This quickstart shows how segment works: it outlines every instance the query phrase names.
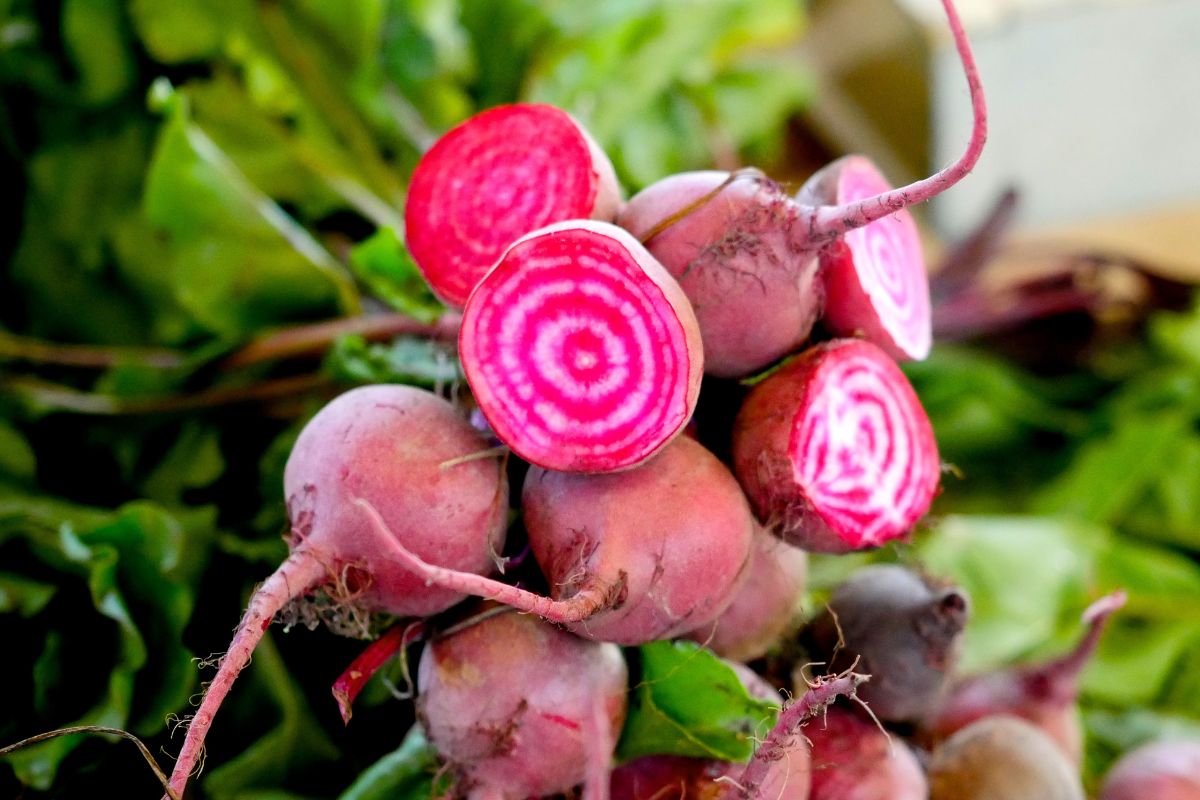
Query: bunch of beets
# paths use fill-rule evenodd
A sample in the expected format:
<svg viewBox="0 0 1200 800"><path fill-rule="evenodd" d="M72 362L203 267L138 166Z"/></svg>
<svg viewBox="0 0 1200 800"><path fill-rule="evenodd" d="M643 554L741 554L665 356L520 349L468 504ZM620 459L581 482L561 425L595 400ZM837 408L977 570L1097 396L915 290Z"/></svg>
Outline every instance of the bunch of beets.
<svg viewBox="0 0 1200 800"><path fill-rule="evenodd" d="M526 798L580 791L592 798L736 797L906 800L910 798L1081 798L1074 680L1120 595L1094 605L1080 649L1054 663L950 685L955 649L969 610L962 591L909 569L884 565L858 571L799 636L811 658L827 667L821 679L799 678L777 724L745 765L654 755L611 769L613 749L626 712L629 677L621 646L681 637L700 641L732 663L762 657L787 631L804 587L805 551L839 553L871 548L908 536L938 491L941 467L929 420L895 360L924 358L930 347L929 291L917 231L905 208L945 191L972 170L986 138L986 111L972 55L951 1L943 0L970 88L975 119L971 141L960 161L925 180L894 190L864 156L846 156L817 173L793 196L756 170L689 173L665 178L623 203L611 163L574 118L550 105L493 107L452 129L427 152L413 175L406 211L407 245L436 295L462 313L458 348L477 415L430 392L398 384L361 387L332 400L302 430L284 472L292 554L257 590L190 726L169 786L181 798L216 711L273 618L289 603L321 591L370 612L424 620L473 595L493 601L488 611L429 640L417 672L417 711L427 736L453 771L455 794L481 798ZM498 580L510 516L510 479L518 487L521 525L550 596ZM691 426L704 375L723 389L768 371L743 393L735 421L713 432ZM779 691L738 665L749 692L780 701ZM726 462L700 443L710 432Z"/></svg>

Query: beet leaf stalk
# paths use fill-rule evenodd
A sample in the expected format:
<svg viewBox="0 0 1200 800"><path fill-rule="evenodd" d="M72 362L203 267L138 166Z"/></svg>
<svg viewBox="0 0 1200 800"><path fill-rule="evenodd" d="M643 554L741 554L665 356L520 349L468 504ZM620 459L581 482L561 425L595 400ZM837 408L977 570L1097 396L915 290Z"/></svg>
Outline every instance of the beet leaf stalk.
<svg viewBox="0 0 1200 800"><path fill-rule="evenodd" d="M725 799L771 800L762 790L766 785L778 783L774 778L777 770L785 766L789 753L798 748L803 749L805 765L808 755L806 742L796 740L804 723L817 716L841 696L854 697L859 686L870 679L869 675L852 672L846 672L839 675L819 678L810 684L807 691L782 711L773 729L758 747L738 779L730 784L724 795ZM808 775L798 776L808 781Z"/></svg>

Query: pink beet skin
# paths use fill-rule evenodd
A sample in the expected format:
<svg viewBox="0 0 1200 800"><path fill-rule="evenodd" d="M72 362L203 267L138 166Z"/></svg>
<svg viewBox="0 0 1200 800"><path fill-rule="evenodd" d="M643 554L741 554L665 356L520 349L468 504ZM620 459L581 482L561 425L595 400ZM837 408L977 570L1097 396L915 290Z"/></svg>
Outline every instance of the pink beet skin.
<svg viewBox="0 0 1200 800"><path fill-rule="evenodd" d="M912 749L898 736L889 736L874 722L840 707L833 707L803 728L811 745L812 765L812 787L811 800L928 800L929 788L924 772Z"/></svg>
<svg viewBox="0 0 1200 800"><path fill-rule="evenodd" d="M916 225L907 209L902 210L847 233L820 251L826 298L824 324L835 336L861 336L881 347L897 360L921 360L928 355L932 340L932 319L926 266ZM803 205L848 204L889 191L893 187L866 157L849 155L834 162L809 179L797 197Z"/></svg>
<svg viewBox="0 0 1200 800"><path fill-rule="evenodd" d="M785 540L804 549L823 552L841 552L876 547L907 535L929 508L940 482L940 463L931 425L910 384L892 360L879 348L863 340L837 340L810 349L754 387L738 413L733 434L733 467L762 521Z"/></svg>
<svg viewBox="0 0 1200 800"><path fill-rule="evenodd" d="M686 637L705 645L719 655L733 661L748 661L765 655L782 637L795 620L804 591L807 571L807 554L759 528L754 536L754 552L749 574L727 609L715 620L687 633Z"/></svg>
<svg viewBox="0 0 1200 800"><path fill-rule="evenodd" d="M503 545L508 497L505 474L497 458L472 459L444 467L447 462L488 449L485 441L442 397L408 386L368 386L349 391L326 405L303 429L286 464L284 482L292 528L291 555L255 592L219 669L192 720L169 783L179 796L202 756L204 741L215 714L274 617L290 601L322 587L343 603L402 616L422 616L438 612L462 599L460 593L427 586L392 557L400 541L434 562L464 570L487 572Z"/></svg>
<svg viewBox="0 0 1200 800"><path fill-rule="evenodd" d="M522 799L568 792L586 779L606 781L615 743L626 713L627 670L619 648L613 645L583 640L531 616L503 612L447 637L433 640L423 652L418 671L418 715L431 742L451 766L460 781L455 796Z"/></svg>
<svg viewBox="0 0 1200 800"><path fill-rule="evenodd" d="M816 249L803 247L797 207L776 183L752 171L739 174L706 170L670 176L637 193L624 208L616 221L646 243L648 249L675 277L694 306L703 338L707 373L723 377L739 377L756 371L799 348L807 340L823 304Z"/></svg>
<svg viewBox="0 0 1200 800"><path fill-rule="evenodd" d="M513 242L526 233L552 223L570 219L613 219L620 203L620 193L611 162L581 126L563 110L545 104L516 104L496 107L471 117L441 137L423 157L414 171L405 208L406 236L408 248L434 292L448 304L461 309L474 286Z"/></svg>
<svg viewBox="0 0 1200 800"><path fill-rule="evenodd" d="M585 472L607 472L630 468L644 462L684 429L695 407L704 365L699 330L691 306L675 281L629 233L608 223L576 221L550 226L520 238L472 293L465 310L460 335L460 351L465 373L480 408L497 436L522 458L548 469Z"/></svg>
<svg viewBox="0 0 1200 800"><path fill-rule="evenodd" d="M754 518L733 476L715 457L690 438L680 437L648 463L634 470L614 474L586 475L532 469L526 479L521 503L531 548L554 594L549 598L482 576L435 567L404 551L397 554L406 566L421 573L428 583L485 597L565 625L581 636L628 645L669 638L716 618L728 605L746 576L754 533Z"/></svg>
<svg viewBox="0 0 1200 800"><path fill-rule="evenodd" d="M1176 740L1163 740L1144 745L1122 756L1111 769L1103 781L1098 800L1200 800L1200 741Z"/></svg>

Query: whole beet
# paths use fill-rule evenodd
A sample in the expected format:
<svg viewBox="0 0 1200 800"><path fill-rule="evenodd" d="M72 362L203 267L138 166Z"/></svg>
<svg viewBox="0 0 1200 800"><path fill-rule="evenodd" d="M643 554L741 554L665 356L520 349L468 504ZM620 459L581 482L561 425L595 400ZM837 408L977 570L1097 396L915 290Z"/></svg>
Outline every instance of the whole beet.
<svg viewBox="0 0 1200 800"><path fill-rule="evenodd" d="M1200 800L1200 741L1180 740L1162 740L1143 745L1123 755L1113 766L1104 778L1098 800Z"/></svg>
<svg viewBox="0 0 1200 800"><path fill-rule="evenodd" d="M613 645L584 640L531 616L511 612L489 616L472 626L431 642L423 652L418 671L418 715L430 740L459 778L458 793L473 798L525 798L566 792L585 780L606 772L626 710L627 670L619 648Z"/></svg>
<svg viewBox="0 0 1200 800"><path fill-rule="evenodd" d="M929 788L923 769L912 749L898 736L890 736L876 723L839 706L834 706L804 728L804 732L811 745L812 767L812 787L811 800L928 800Z"/></svg>
<svg viewBox="0 0 1200 800"><path fill-rule="evenodd" d="M872 677L857 693L880 719L897 722L918 720L931 712L944 692L959 649L959 641L969 614L969 601L963 590L897 565L872 565L858 570L834 591L825 610L802 631L802 640L809 647L811 659L828 663L827 669L836 672L850 667Z"/></svg>
<svg viewBox="0 0 1200 800"><path fill-rule="evenodd" d="M928 770L932 800L1071 800L1085 800L1079 773L1061 751L1041 730L1021 719L1005 715L998 715L979 720L958 732L935 749Z"/></svg>

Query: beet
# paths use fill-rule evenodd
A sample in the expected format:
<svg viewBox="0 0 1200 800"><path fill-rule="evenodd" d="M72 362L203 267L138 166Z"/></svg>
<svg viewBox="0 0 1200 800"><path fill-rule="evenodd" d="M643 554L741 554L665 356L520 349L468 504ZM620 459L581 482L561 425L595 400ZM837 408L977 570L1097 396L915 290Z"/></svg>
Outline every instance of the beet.
<svg viewBox="0 0 1200 800"><path fill-rule="evenodd" d="M560 109L545 104L516 104L496 107L473 116L442 136L422 157L413 173L405 209L406 237L409 250L434 292L449 305L462 308L475 285L514 241L529 232L552 223L573 219L613 220L621 198L611 162L577 121Z"/></svg>
<svg viewBox="0 0 1200 800"><path fill-rule="evenodd" d="M1112 767L1105 777L1097 800L1200 800L1200 741L1180 740L1162 740L1143 745L1123 755Z"/></svg>
<svg viewBox="0 0 1200 800"><path fill-rule="evenodd" d="M825 610L802 631L802 640L810 649L810 657L836 671L852 667L871 676L871 681L860 689L859 696L880 719L896 722L920 720L934 709L948 685L949 676L957 658L959 643L968 615L968 599L961 589L897 565L880 564L860 568L834 590Z"/></svg>
<svg viewBox="0 0 1200 800"><path fill-rule="evenodd" d="M1063 656L1043 664L1025 666L977 676L955 683L928 729L935 738L944 738L979 718L1000 713L1021 717L1042 729L1077 766L1082 762L1082 732L1077 705L1080 676L1095 650L1108 617L1125 604L1126 593L1118 591L1104 597L1092 604L1082 616L1088 630L1075 649Z"/></svg>
<svg viewBox="0 0 1200 800"><path fill-rule="evenodd" d="M629 645L673 637L714 619L728 606L748 571L755 526L748 504L727 468L691 438L680 437L651 461L635 470L601 475L562 473L533 468L527 476L523 493L523 510L531 548L551 588L553 599L474 574L439 568L397 548L398 557L431 584L488 598L566 625L581 636Z"/></svg>
<svg viewBox="0 0 1200 800"><path fill-rule="evenodd" d="M715 620L687 633L686 637L704 645L722 657L735 661L748 661L765 655L785 634L797 617L801 598L804 592L807 569L807 553L789 545L759 528L754 537L754 550L748 576L726 610Z"/></svg>
<svg viewBox="0 0 1200 800"><path fill-rule="evenodd" d="M1016 717L998 715L979 720L956 733L935 750L928 767L931 800L1063 800L1084 800L1083 788L1077 771L1053 742L1036 727Z"/></svg>
<svg viewBox="0 0 1200 800"><path fill-rule="evenodd" d="M531 616L501 612L429 644L423 652L418 671L418 715L430 741L458 777L457 794L473 798L510 798L514 800L566 792L589 777L607 782L607 771L627 707L627 670L619 648L614 645L583 640Z"/></svg>
<svg viewBox="0 0 1200 800"><path fill-rule="evenodd" d="M497 436L524 460L548 469L605 473L630 468L645 461L684 429L695 409L703 368L703 353L692 307L672 277L624 230L605 223L573 221L530 232L515 243L475 289L465 308L459 342L464 371L480 408Z"/></svg>
<svg viewBox="0 0 1200 800"><path fill-rule="evenodd" d="M889 736L877 723L835 705L804 728L804 732L810 743L812 759L812 785L811 800L928 800L929 788L923 769L912 749L898 736Z"/></svg>
<svg viewBox="0 0 1200 800"><path fill-rule="evenodd" d="M733 436L733 468L762 521L786 541L810 551L839 552L875 547L907 535L929 508L940 484L941 467L932 427L912 387L893 361L878 347L862 340L838 340L811 348L756 385L745 400L735 422Z"/></svg>
<svg viewBox="0 0 1200 800"><path fill-rule="evenodd" d="M508 498L506 478L498 458L461 459L487 449L488 444L447 401L427 391L407 386L369 386L348 391L325 406L303 429L289 457L283 478L291 525L291 555L254 593L235 635L193 718L170 780L171 788L180 794L201 757L204 740L214 716L275 615L290 601L322 588L335 600L368 611L380 611L401 616L426 616L448 608L462 598L461 593L428 586L391 556L400 542L433 562L472 572L491 572L495 555L503 548Z"/></svg>

